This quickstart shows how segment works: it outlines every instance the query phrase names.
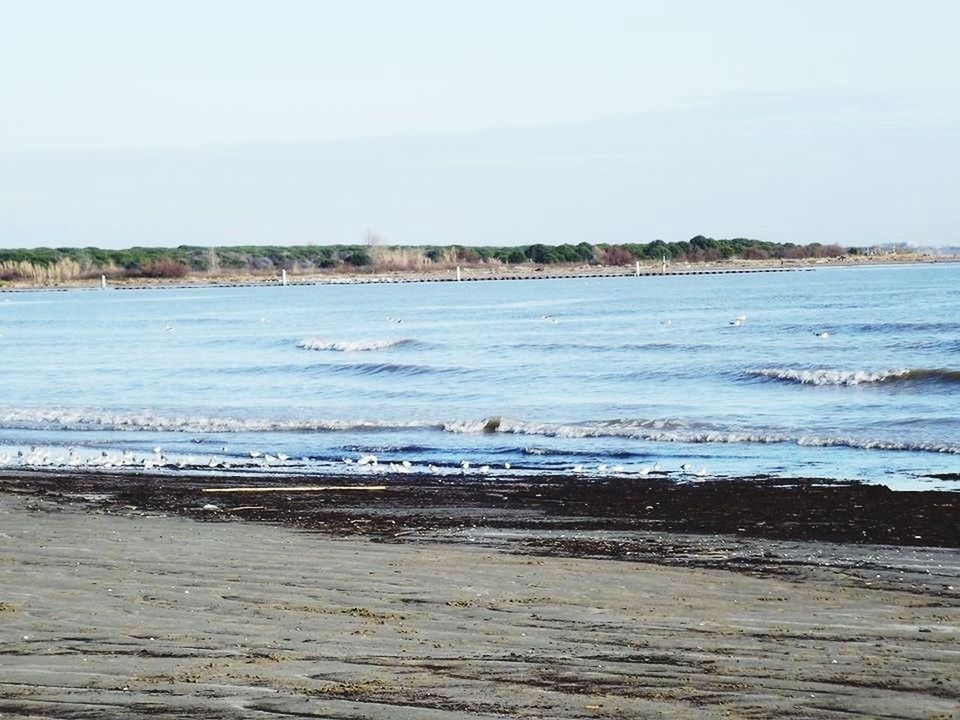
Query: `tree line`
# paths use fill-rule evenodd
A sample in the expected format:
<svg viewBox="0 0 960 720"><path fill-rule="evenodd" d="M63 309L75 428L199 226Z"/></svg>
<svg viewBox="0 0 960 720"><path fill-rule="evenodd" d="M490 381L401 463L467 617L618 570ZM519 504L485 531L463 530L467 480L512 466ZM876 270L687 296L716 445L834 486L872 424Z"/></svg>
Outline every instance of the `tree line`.
<svg viewBox="0 0 960 720"><path fill-rule="evenodd" d="M92 247L62 248L0 249L0 280L29 280L37 282L51 282L106 276L110 278L174 278L194 274L267 274L286 270L292 273L328 271L444 269L458 265L535 264L539 265L580 264L611 266L631 264L636 261L708 262L737 259L793 259L843 256L853 251L836 245L777 243L744 238L715 239L699 235L687 241L609 244L589 243L549 245L540 243L517 246L394 246L372 243L348 245L252 246L203 247L183 245L171 248L137 247L115 250Z"/></svg>

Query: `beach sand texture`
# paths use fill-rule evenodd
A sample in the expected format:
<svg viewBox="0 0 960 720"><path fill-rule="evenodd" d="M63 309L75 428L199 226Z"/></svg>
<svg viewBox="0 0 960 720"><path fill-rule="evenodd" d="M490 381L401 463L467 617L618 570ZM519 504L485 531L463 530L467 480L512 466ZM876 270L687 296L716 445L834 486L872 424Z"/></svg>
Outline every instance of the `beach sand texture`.
<svg viewBox="0 0 960 720"><path fill-rule="evenodd" d="M773 553L794 558L782 573L757 574L604 559L526 555L486 546L430 542L382 543L363 537L338 538L259 523L206 523L169 515L99 513L26 495L2 494L0 503L0 717L221 718L313 717L332 718L825 718L954 718L958 710L960 653L956 587L960 586L960 554L956 550L763 541ZM858 560L859 573L828 561L843 553ZM917 591L918 576L937 579L939 591Z"/></svg>

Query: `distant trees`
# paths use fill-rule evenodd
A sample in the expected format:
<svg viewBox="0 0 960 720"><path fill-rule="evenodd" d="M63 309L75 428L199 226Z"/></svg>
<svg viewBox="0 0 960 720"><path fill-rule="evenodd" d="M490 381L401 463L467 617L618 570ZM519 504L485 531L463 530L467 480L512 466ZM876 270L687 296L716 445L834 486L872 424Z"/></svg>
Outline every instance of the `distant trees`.
<svg viewBox="0 0 960 720"><path fill-rule="evenodd" d="M363 244L347 245L265 246L238 246L218 247L182 245L171 248L134 247L118 250L107 250L94 247L70 248L0 249L0 281L25 280L40 283L59 282L104 274L113 278L131 277L178 278L190 274L228 274L232 273L273 274L283 269L295 273L329 270L409 270L485 264L591 264L619 266L640 262L659 262L663 256L672 261L709 262L739 258L749 260L838 257L846 256L850 251L838 245L775 243L745 238L717 239L698 235L687 241L669 242L657 239L647 243L599 244L586 243L553 245L542 243L517 246L387 246L376 232L368 231Z"/></svg>

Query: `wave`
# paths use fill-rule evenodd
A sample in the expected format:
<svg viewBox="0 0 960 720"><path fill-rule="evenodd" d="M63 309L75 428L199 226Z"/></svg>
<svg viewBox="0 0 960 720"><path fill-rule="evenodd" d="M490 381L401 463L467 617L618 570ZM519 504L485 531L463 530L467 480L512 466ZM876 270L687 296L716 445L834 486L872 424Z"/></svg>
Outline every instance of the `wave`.
<svg viewBox="0 0 960 720"><path fill-rule="evenodd" d="M863 333L892 333L901 334L913 332L944 332L955 333L960 331L960 323L954 322L914 322L905 321L899 322L870 323L852 326L855 331Z"/></svg>
<svg viewBox="0 0 960 720"><path fill-rule="evenodd" d="M332 363L319 366L323 371L341 374L348 374L372 376L379 375L396 375L410 377L429 375L439 376L462 375L473 374L471 370L465 368L448 366L434 366L411 364L383 363Z"/></svg>
<svg viewBox="0 0 960 720"><path fill-rule="evenodd" d="M440 424L422 422L328 419L292 419L288 420L174 415L165 416L148 412L110 412L62 409L0 409L0 428L10 429L82 431L100 430L134 432L180 432L201 434L208 433L310 433L364 431L392 431L408 429L438 429Z"/></svg>
<svg viewBox="0 0 960 720"><path fill-rule="evenodd" d="M947 384L960 383L960 371L947 369L921 369L901 368L878 371L822 369L763 368L747 370L745 375L796 384L822 386L852 386L866 384L914 383L923 382Z"/></svg>
<svg viewBox="0 0 960 720"><path fill-rule="evenodd" d="M700 427L675 420L622 420L593 423L561 424L549 423L536 423L493 417L478 421L445 422L441 426L444 431L459 433L503 433L540 436L565 439L588 438L620 438L652 442L702 444L712 443L731 444L791 444L814 447L847 447L852 449L927 452L960 455L960 445L846 437L830 437L761 431L736 430Z"/></svg>
<svg viewBox="0 0 960 720"><path fill-rule="evenodd" d="M315 337L301 339L296 345L302 349L320 351L351 352L365 352L390 349L391 348L414 344L414 339L376 340L331 341Z"/></svg>
<svg viewBox="0 0 960 720"><path fill-rule="evenodd" d="M0 429L80 431L165 432L205 434L210 433L321 433L430 431L463 434L506 434L564 439L597 438L614 438L663 443L707 444L792 444L811 447L846 447L851 449L921 452L960 455L960 445L931 442L915 442L875 438L839 437L795 434L762 430L743 430L713 427L671 419L627 419L597 422L571 423L538 423L495 416L479 420L438 422L329 419L293 419L289 420L191 416L166 416L145 412L111 412L59 409L0 409Z"/></svg>
<svg viewBox="0 0 960 720"><path fill-rule="evenodd" d="M515 420L498 416L494 416L482 420L450 421L441 424L442 429L447 432L464 434L495 433L538 435L563 438L608 437L633 437L633 433L668 431L689 427L687 423L674 419L642 419L618 420L595 423L572 424L538 423Z"/></svg>

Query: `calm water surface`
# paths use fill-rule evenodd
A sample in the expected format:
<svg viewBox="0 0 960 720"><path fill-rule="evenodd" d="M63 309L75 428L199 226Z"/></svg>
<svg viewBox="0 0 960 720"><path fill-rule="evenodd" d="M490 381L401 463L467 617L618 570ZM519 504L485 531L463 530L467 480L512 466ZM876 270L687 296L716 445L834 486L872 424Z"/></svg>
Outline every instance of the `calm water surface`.
<svg viewBox="0 0 960 720"><path fill-rule="evenodd" d="M461 475L478 473L580 471L587 475L638 474L658 465L676 477L767 474L862 479L901 488L960 487L928 476L960 470L960 266L941 265L742 275L424 284L8 293L0 295L0 464L7 466L156 466L170 469L369 473L409 469ZM356 463L364 455L377 455L377 465Z"/></svg>

